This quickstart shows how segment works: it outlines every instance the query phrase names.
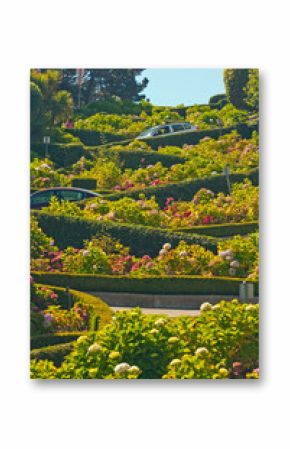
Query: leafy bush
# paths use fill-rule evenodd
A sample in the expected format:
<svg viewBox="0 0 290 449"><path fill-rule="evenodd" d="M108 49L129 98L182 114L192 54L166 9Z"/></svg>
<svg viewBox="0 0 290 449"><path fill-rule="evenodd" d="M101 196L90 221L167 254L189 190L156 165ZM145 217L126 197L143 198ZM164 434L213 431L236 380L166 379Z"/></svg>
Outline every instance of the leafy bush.
<svg viewBox="0 0 290 449"><path fill-rule="evenodd" d="M40 256L45 250L50 251L56 249L54 245L54 241L44 233L42 229L39 227L37 219L33 216L31 216L30 227L30 250L32 258L36 258Z"/></svg>
<svg viewBox="0 0 290 449"><path fill-rule="evenodd" d="M142 314L139 309L116 313L114 322L97 333L80 337L74 345L73 351L67 356L59 369L49 362L32 362L31 378L42 378L85 379L104 378L109 379L118 378L143 378L147 379L164 378L174 378L178 379L193 378L230 378L247 377L258 365L258 306L240 304L237 300L227 303L223 301L213 307L209 304L204 304L201 308L201 313L197 318L185 317L170 319Z"/></svg>
<svg viewBox="0 0 290 449"><path fill-rule="evenodd" d="M225 295L234 296L239 295L239 287L242 281L254 283L255 296L258 296L259 286L257 280L248 278L244 279L219 276L206 277L202 276L188 276L182 275L176 276L172 275L160 276L156 276L128 277L128 275L102 275L78 274L58 272L48 272L34 271L32 276L39 282L54 285L68 285L72 288L82 291L126 292L131 293L138 293L167 295ZM138 304L143 307L154 307L154 303L148 297L141 300L139 296Z"/></svg>
<svg viewBox="0 0 290 449"><path fill-rule="evenodd" d="M169 242L172 246L176 246L181 239L189 243L197 243L212 251L216 251L216 239L210 237L191 234L180 233L138 225L123 224L110 222L105 222L82 218L77 216L73 217L68 215L52 214L46 214L41 211L35 211L34 214L37 218L43 231L53 236L58 246L63 249L69 246L77 248L81 248L84 240L92 238L93 236L100 237L107 235L119 240L124 246L129 246L133 254L141 257L145 254L152 256L157 254L164 243Z"/></svg>
<svg viewBox="0 0 290 449"><path fill-rule="evenodd" d="M247 237L237 236L230 240L218 242L218 256L199 245L187 243L181 240L174 249L169 242L164 243L163 247L159 249L159 254L155 259L148 255L149 249L138 258L129 254L129 249L123 246L119 241L103 236L85 242L84 249L79 250L69 247L57 257L61 262L57 269L72 273L113 274L127 274L131 276L161 275L198 275L211 276L216 275L245 277L253 271L258 264L258 234L252 234ZM33 263L34 270L38 264ZM46 269L53 270L53 266Z"/></svg>
<svg viewBox="0 0 290 449"><path fill-rule="evenodd" d="M61 173L55 169L53 162L46 158L44 159L34 158L30 165L31 188L37 188L37 189L50 187L57 186L66 186L70 184L70 178Z"/></svg>
<svg viewBox="0 0 290 449"><path fill-rule="evenodd" d="M110 221L128 223L134 223L148 226L152 226L168 228L179 228L200 225L205 225L221 223L233 223L254 221L258 219L258 187L253 186L248 179L243 183L237 184L233 184L230 196L223 193L214 194L214 192L204 188L199 190L194 196L190 202L175 201L173 197L168 197L164 208L160 209L154 197L147 199L141 193L138 200L125 197L115 201L111 201L104 198L95 198L85 203L85 206L79 214L79 216L104 221ZM54 212L55 208L49 207L43 210L49 212Z"/></svg>
<svg viewBox="0 0 290 449"><path fill-rule="evenodd" d="M121 191L108 195L105 199L113 200L117 200L124 197L128 197L138 199L140 194L144 194L147 199L153 196L160 207L164 207L168 198L172 197L177 201L183 200L188 201L192 200L193 195L197 193L202 188L208 189L215 193L221 192L228 193L228 188L225 176L223 175L216 175L212 174L211 176L185 181L154 186L149 186L143 189L131 189L125 191ZM250 179L254 186L258 184L259 171L258 169L254 169L245 174L239 173L234 173L229 176L231 184L244 182L246 179Z"/></svg>

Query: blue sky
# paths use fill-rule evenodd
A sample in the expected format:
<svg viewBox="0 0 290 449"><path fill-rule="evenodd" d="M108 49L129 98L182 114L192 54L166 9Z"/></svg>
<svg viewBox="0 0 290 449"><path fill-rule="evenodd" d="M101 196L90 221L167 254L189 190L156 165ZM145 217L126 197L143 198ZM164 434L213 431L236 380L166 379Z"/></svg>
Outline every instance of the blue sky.
<svg viewBox="0 0 290 449"><path fill-rule="evenodd" d="M141 93L147 96L154 105L175 106L182 103L186 105L199 104L206 104L211 96L217 94L224 93L223 74L223 69L167 69L147 69L142 73L142 77L146 76L149 80L147 88Z"/></svg>

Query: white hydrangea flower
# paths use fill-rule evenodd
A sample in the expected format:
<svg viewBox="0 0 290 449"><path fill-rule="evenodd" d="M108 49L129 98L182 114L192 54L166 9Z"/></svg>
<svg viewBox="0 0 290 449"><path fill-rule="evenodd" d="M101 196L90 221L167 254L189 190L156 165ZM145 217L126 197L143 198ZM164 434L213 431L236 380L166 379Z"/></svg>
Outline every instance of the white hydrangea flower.
<svg viewBox="0 0 290 449"><path fill-rule="evenodd" d="M169 251L171 248L171 244L170 243L166 243L163 245L163 249L167 251Z"/></svg>
<svg viewBox="0 0 290 449"><path fill-rule="evenodd" d="M240 264L239 261L235 260L234 260L230 263L230 267L233 268L239 268Z"/></svg>
<svg viewBox="0 0 290 449"><path fill-rule="evenodd" d="M208 354L209 352L207 348L203 347L200 347L196 349L195 354L196 355L200 356L204 356Z"/></svg>
<svg viewBox="0 0 290 449"><path fill-rule="evenodd" d="M200 307L200 311L203 312L208 311L212 309L212 305L208 302L203 303Z"/></svg>
<svg viewBox="0 0 290 449"><path fill-rule="evenodd" d="M167 253L166 248L165 250L164 248L160 250L159 253L160 256L166 255Z"/></svg>
<svg viewBox="0 0 290 449"><path fill-rule="evenodd" d="M77 339L77 343L80 344L88 341L88 337L86 336L81 336Z"/></svg>
<svg viewBox="0 0 290 449"><path fill-rule="evenodd" d="M84 255L82 256L86 256L85 257L89 255L89 250L83 250L82 254Z"/></svg>
<svg viewBox="0 0 290 449"><path fill-rule="evenodd" d="M245 308L246 311L251 311L256 309L256 306L252 304L248 304Z"/></svg>
<svg viewBox="0 0 290 449"><path fill-rule="evenodd" d="M132 374L137 375L141 373L141 371L138 366L134 365L132 366L128 369L128 373Z"/></svg>
<svg viewBox="0 0 290 449"><path fill-rule="evenodd" d="M185 251L181 251L179 254L180 257L183 258L187 256L189 254Z"/></svg>
<svg viewBox="0 0 290 449"><path fill-rule="evenodd" d="M121 363L115 366L114 371L116 374L120 374L128 372L129 368L130 370L130 365L128 363L124 362L122 363Z"/></svg>
<svg viewBox="0 0 290 449"><path fill-rule="evenodd" d="M151 334L155 334L159 333L159 330L155 328L152 329L148 332Z"/></svg>
<svg viewBox="0 0 290 449"><path fill-rule="evenodd" d="M88 353L97 353L102 352L102 346L100 344L96 343L92 344L88 349Z"/></svg>
<svg viewBox="0 0 290 449"><path fill-rule="evenodd" d="M176 366L180 364L181 364L181 360L179 359L173 359L170 363L169 365L172 366Z"/></svg>
<svg viewBox="0 0 290 449"><path fill-rule="evenodd" d="M162 318L158 319L157 319L154 324L156 325L154 326L160 327L165 325L166 324L166 320Z"/></svg>
<svg viewBox="0 0 290 449"><path fill-rule="evenodd" d="M219 252L218 255L223 258L232 257L233 257L233 253L232 250L228 249L229 250L224 250Z"/></svg>
<svg viewBox="0 0 290 449"><path fill-rule="evenodd" d="M174 344L178 342L179 340L179 338L175 336L173 336L169 338L168 341L169 344Z"/></svg>
<svg viewBox="0 0 290 449"><path fill-rule="evenodd" d="M223 376L227 376L229 373L227 369L225 368L220 368L219 370L219 374Z"/></svg>

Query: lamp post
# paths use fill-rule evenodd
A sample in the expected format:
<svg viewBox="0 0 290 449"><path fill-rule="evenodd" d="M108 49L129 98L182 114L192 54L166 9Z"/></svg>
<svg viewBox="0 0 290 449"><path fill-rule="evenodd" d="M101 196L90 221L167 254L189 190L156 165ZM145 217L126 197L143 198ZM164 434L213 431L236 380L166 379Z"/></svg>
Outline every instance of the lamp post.
<svg viewBox="0 0 290 449"><path fill-rule="evenodd" d="M230 175L230 166L227 164L226 164L223 170L224 176L225 174L228 190L229 194L231 194L231 187L229 175Z"/></svg>
<svg viewBox="0 0 290 449"><path fill-rule="evenodd" d="M217 124L219 128L219 137L221 137L221 135L223 124L222 120L218 117L217 120Z"/></svg>
<svg viewBox="0 0 290 449"><path fill-rule="evenodd" d="M43 142L45 146L45 158L49 157L48 156L48 144L50 144L50 136L44 136L43 138Z"/></svg>

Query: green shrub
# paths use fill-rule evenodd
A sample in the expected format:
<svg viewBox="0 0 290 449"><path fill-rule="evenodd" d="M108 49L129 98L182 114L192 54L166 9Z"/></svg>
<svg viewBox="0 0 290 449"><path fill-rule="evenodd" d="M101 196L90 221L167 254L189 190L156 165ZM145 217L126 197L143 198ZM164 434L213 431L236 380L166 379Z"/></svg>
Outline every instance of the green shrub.
<svg viewBox="0 0 290 449"><path fill-rule="evenodd" d="M100 291L117 292L140 293L156 294L201 295L230 295L234 296L239 294L239 287L240 283L245 281L245 279L225 277L179 276L152 276L137 278L130 278L126 276L98 275L94 275L63 273L31 272L36 282L52 285L57 285L61 286L68 285L72 288L82 291ZM254 281L255 291L255 295L258 296L258 282Z"/></svg>
<svg viewBox="0 0 290 449"><path fill-rule="evenodd" d="M37 349L33 349L30 353L30 357L32 361L36 361L43 360L45 365L49 361L53 363L58 368L62 363L65 357L72 351L74 346L73 342L67 342L69 343L58 344L51 346L44 347ZM44 378L49 378L47 374Z"/></svg>
<svg viewBox="0 0 290 449"><path fill-rule="evenodd" d="M209 104L213 104L217 103L221 100L227 99L226 98L226 94L216 94L218 95L211 96L209 100Z"/></svg>
<svg viewBox="0 0 290 449"><path fill-rule="evenodd" d="M33 336L30 339L30 345L32 350L34 349L38 349L44 347L57 345L71 342L75 340L80 336L84 334L84 332L64 332L66 333L61 333L45 334Z"/></svg>
<svg viewBox="0 0 290 449"><path fill-rule="evenodd" d="M66 130L66 131L76 137L85 145L89 146L93 146L100 145L113 142L117 142L131 138L125 134L126 135L121 135L104 132L102 132L84 129L78 129L74 128Z"/></svg>
<svg viewBox="0 0 290 449"><path fill-rule="evenodd" d="M228 224L208 225L195 226L186 228L170 229L174 231L185 233L192 233L199 234L216 237L228 237L236 235L243 235L248 234L254 232L258 230L259 224L258 222L251 222L247 223L232 223Z"/></svg>
<svg viewBox="0 0 290 449"><path fill-rule="evenodd" d="M103 222L62 215L58 215L46 214L41 211L34 211L33 214L37 216L40 226L46 234L53 236L57 245L62 249L70 246L81 248L84 240L99 236L108 235L120 241L124 246L129 246L135 256L142 256L146 254L153 256L157 255L164 243L169 242L175 248L181 239L188 243L195 243L215 252L216 250L216 238L197 235L191 235L183 233L171 232L140 225L132 225L109 222Z"/></svg>
<svg viewBox="0 0 290 449"><path fill-rule="evenodd" d="M72 179L72 186L90 190L97 190L97 181L95 178L91 178L82 176L77 176Z"/></svg>
<svg viewBox="0 0 290 449"><path fill-rule="evenodd" d="M66 167L71 165L78 161L82 156L90 157L88 153L84 148L82 144L70 143L72 144L52 144L48 145L48 151L49 159L54 162L57 166ZM45 151L43 142L38 144L31 145L31 150L41 157L45 157Z"/></svg>
<svg viewBox="0 0 290 449"><path fill-rule="evenodd" d="M208 177L175 183L165 185L150 187L122 192L115 193L108 195L108 200L117 200L123 197L128 197L138 199L140 194L145 194L146 198L154 196L159 206L164 207L167 197L172 197L177 200L191 201L193 196L202 188L206 188L216 193L221 192L228 193L228 189L225 176L223 175L213 175ZM253 185L258 185L258 169L255 169L247 174L230 174L230 180L232 184L242 182L248 178L251 180Z"/></svg>
<svg viewBox="0 0 290 449"><path fill-rule="evenodd" d="M259 333L259 305L240 304L236 299L229 302L223 301L214 306L208 303L202 304L200 315L195 318L183 316L174 319L145 315L137 308L129 311L117 312L114 321L101 331L78 339L73 349L58 370L50 361L31 362L31 378L91 379L133 379L137 378L154 379L190 379L194 378L211 379L242 378L258 378L259 347L258 343Z"/></svg>

